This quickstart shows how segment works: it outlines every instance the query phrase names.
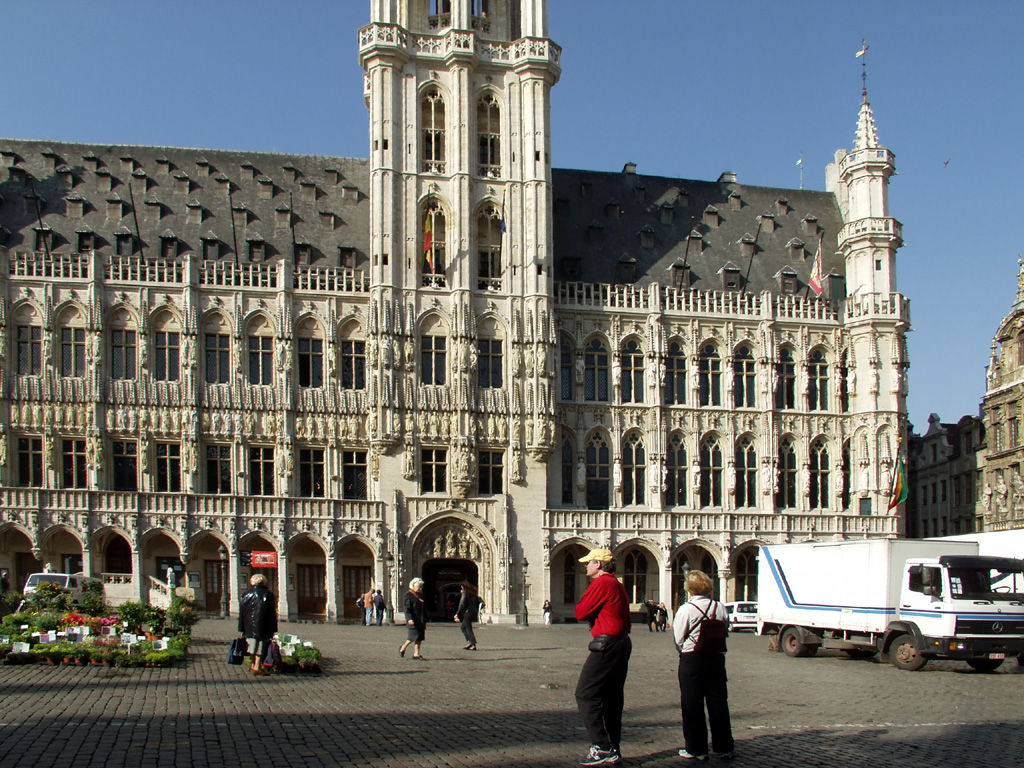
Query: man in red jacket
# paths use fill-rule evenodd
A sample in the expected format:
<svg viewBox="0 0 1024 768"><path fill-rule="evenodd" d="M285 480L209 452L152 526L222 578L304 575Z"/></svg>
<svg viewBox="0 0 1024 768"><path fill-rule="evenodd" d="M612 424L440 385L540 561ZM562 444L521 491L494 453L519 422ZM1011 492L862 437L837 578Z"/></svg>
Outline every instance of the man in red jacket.
<svg viewBox="0 0 1024 768"><path fill-rule="evenodd" d="M620 742L625 683L631 651L629 603L624 587L614 576L615 563L611 550L596 548L579 560L586 564L586 574L592 581L574 609L577 620L589 622L593 639L588 647L590 652L582 668L575 694L578 706L592 744L591 751L577 763L587 766L621 763Z"/></svg>

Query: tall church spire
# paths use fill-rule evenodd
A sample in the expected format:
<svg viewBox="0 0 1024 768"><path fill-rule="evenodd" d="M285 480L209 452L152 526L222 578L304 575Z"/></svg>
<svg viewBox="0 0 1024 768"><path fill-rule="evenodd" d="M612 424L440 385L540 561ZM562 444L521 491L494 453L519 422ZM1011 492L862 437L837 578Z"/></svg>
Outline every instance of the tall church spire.
<svg viewBox="0 0 1024 768"><path fill-rule="evenodd" d="M854 144L854 151L882 147L879 139L872 110L865 91L859 114Z"/></svg>

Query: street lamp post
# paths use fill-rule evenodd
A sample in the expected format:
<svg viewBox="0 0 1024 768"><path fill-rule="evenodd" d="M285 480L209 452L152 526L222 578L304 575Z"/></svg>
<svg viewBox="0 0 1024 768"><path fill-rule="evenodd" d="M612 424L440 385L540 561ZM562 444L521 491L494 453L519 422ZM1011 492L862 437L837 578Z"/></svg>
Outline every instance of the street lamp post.
<svg viewBox="0 0 1024 768"><path fill-rule="evenodd" d="M523 594L522 611L522 626L529 627L527 605L527 576L529 562L524 556L522 563L522 590Z"/></svg>
<svg viewBox="0 0 1024 768"><path fill-rule="evenodd" d="M222 543L218 551L221 562L221 603L220 612L221 618L229 618L229 601L228 578L228 551Z"/></svg>

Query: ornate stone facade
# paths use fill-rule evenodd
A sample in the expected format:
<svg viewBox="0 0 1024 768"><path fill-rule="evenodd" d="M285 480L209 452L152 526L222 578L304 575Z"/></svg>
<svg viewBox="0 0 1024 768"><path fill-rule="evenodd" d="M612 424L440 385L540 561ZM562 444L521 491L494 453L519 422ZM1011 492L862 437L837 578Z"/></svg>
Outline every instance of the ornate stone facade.
<svg viewBox="0 0 1024 768"><path fill-rule="evenodd" d="M854 143L827 168L827 193L743 186L732 173L710 183L650 176L551 170L549 104L560 70L560 49L547 38L546 0L453 1L445 12L418 0L372 0L370 24L358 33L371 135L369 160L154 148L0 142L6 170L0 219L7 236L0 254L0 399L6 430L0 442L0 563L20 576L41 562L103 574L109 589L144 599L167 561L179 562L208 610L221 598L220 547L226 547L232 595L247 577L246 552L274 552L282 614L356 618L355 596L374 584L398 605L408 579L423 573L437 613L457 578L477 580L490 614L499 621L538 611L545 597L566 617L585 584L576 560L589 546L612 546L631 597L678 603L686 570L699 567L714 575L723 598L756 596L756 546L767 542L898 535L902 519L884 510L905 415L909 302L895 290L901 224L889 215L887 190L895 158L881 146L865 94Z"/></svg>

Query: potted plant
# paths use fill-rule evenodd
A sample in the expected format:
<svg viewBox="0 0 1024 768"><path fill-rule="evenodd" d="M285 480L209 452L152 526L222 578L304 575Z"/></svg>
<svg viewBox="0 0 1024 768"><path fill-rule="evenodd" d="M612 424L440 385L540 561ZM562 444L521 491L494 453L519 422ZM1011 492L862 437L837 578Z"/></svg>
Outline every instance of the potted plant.
<svg viewBox="0 0 1024 768"><path fill-rule="evenodd" d="M90 662L94 665L101 665L106 663L111 653L111 649L103 646L94 646L90 653Z"/></svg>
<svg viewBox="0 0 1024 768"><path fill-rule="evenodd" d="M304 646L296 649L294 657L298 664L300 671L305 672L319 672L322 655L319 649Z"/></svg>
<svg viewBox="0 0 1024 768"><path fill-rule="evenodd" d="M287 674L295 674L298 670L298 663L293 655L282 655L281 665L278 667L278 671Z"/></svg>
<svg viewBox="0 0 1024 768"><path fill-rule="evenodd" d="M169 667L173 662L173 656L167 651L153 651L146 654L145 658L147 666L156 667Z"/></svg>

